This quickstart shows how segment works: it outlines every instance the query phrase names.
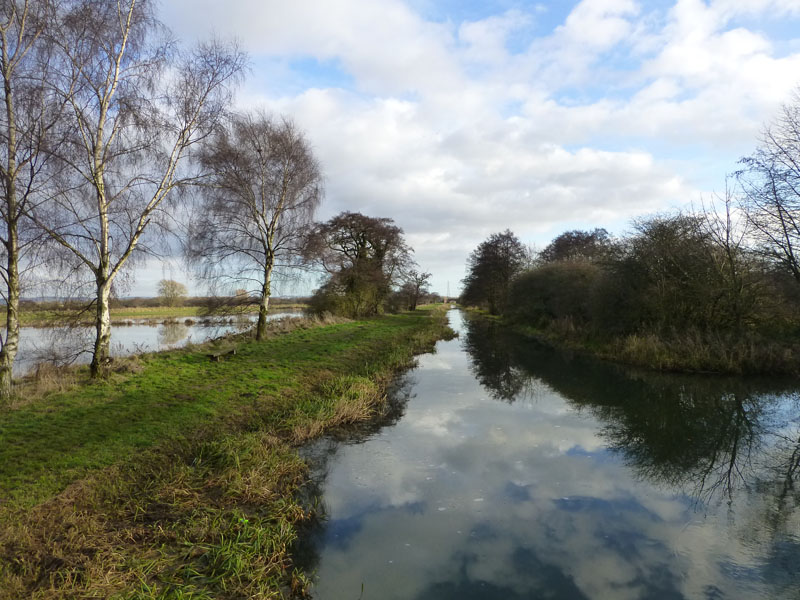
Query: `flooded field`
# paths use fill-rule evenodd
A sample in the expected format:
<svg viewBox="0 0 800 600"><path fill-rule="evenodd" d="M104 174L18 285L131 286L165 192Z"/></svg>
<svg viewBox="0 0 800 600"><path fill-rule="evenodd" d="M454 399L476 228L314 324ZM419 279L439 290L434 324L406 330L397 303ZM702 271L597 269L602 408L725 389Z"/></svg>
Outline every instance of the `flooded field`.
<svg viewBox="0 0 800 600"><path fill-rule="evenodd" d="M153 352L181 347L189 343L199 343L234 332L242 331L254 325L258 315L243 315L224 319L181 319L157 324L133 321L129 324L116 324L112 327L111 346L112 356L123 356L143 352ZM87 364L91 361L91 350L95 332L93 327L62 328L22 327L20 333L20 347L14 367L14 376L21 376L31 371L40 362ZM297 317L302 315L296 312L275 312L268 315L268 320Z"/></svg>

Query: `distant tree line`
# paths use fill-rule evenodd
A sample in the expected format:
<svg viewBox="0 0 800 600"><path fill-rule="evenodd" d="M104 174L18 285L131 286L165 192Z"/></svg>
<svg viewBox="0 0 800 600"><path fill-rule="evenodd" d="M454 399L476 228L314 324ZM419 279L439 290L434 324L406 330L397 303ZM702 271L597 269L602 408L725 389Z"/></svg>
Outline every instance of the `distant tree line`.
<svg viewBox="0 0 800 600"><path fill-rule="evenodd" d="M605 354L663 368L744 372L772 371L797 372L800 347L800 128L800 99L796 99L765 132L755 153L743 160L726 193L697 210L660 214L635 220L628 235L613 238L606 230L568 231L558 236L541 251L532 255L510 230L490 236L469 257L461 302L482 307L520 326L530 327L545 335L594 347Z"/></svg>
<svg viewBox="0 0 800 600"><path fill-rule="evenodd" d="M315 307L358 317L401 306L412 308L425 290L427 279L420 281L401 231L389 221L346 212L325 224L316 225L313 218L323 195L322 172L307 140L292 120L258 111L232 112L233 92L242 79L247 59L235 44L209 40L185 49L157 17L155 0L9 0L0 4L0 71L3 106L0 115L0 293L5 306L5 324L0 335L0 400L11 393L12 369L19 344L20 295L35 279L44 279L64 297L90 298L96 332L90 369L92 376L102 375L110 362L111 302L136 262L182 245L190 265L212 290L245 289L242 299L258 299L259 315L255 336L263 338L274 275L323 265L329 278L320 289ZM165 280L161 295L167 302L178 302L185 293L177 282ZM348 233L368 236L352 256Z"/></svg>

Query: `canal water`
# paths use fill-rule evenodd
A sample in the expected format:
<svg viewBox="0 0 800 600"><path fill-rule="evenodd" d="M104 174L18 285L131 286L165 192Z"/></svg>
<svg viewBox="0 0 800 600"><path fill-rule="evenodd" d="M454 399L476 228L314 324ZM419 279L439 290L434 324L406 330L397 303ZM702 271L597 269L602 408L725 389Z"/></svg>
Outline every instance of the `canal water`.
<svg viewBox="0 0 800 600"><path fill-rule="evenodd" d="M320 600L577 599L771 599L798 598L800 593L800 399L791 381L667 375L638 371L554 351L451 311L449 317L460 338L438 344L435 353L420 357L418 368L402 376L392 391L393 413L386 422L349 440L323 439L306 449L325 516L302 546L303 567L314 573L313 597Z"/></svg>
<svg viewBox="0 0 800 600"><path fill-rule="evenodd" d="M182 347L190 343L199 343L252 327L257 319L257 315L241 315L233 318L191 319L174 320L156 324L132 321L128 324L113 324L111 336L111 356L123 356L140 353L161 351ZM57 364L88 364L91 360L91 353L95 332L94 327L23 327L20 331L20 346L14 366L14 376L22 376L33 370L38 363L49 362ZM269 320L303 316L296 312L276 312L268 315Z"/></svg>

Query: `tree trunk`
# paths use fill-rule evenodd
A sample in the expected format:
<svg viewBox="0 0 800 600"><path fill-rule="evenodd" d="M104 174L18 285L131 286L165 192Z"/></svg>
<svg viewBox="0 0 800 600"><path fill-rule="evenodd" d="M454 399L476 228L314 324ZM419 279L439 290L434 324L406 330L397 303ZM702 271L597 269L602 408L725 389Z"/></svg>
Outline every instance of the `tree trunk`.
<svg viewBox="0 0 800 600"><path fill-rule="evenodd" d="M0 350L0 400L6 400L11 396L12 388L12 371L19 344L19 298L18 247L16 227L9 223L9 241L7 245L7 261L8 289L6 327L6 338Z"/></svg>
<svg viewBox="0 0 800 600"><path fill-rule="evenodd" d="M265 269L259 308L259 314L256 332L256 340L261 341L266 338L267 324L267 317L269 305L269 301L271 294L271 277L272 267L270 266Z"/></svg>
<svg viewBox="0 0 800 600"><path fill-rule="evenodd" d="M110 301L111 282L105 276L98 276L97 281L97 306L95 322L96 332L96 337L94 347L93 358L90 367L91 377L97 377L103 374L110 361L110 337L111 333L110 310Z"/></svg>
<svg viewBox="0 0 800 600"><path fill-rule="evenodd" d="M14 105L14 97L11 84L13 72L9 67L9 59L4 31L3 39L2 62L5 68L3 72L4 88L4 97L6 109L6 131L5 198L5 218L7 230L6 250L7 254L7 309L5 340L0 351L0 400L6 401L11 396L12 384L12 370L19 343L19 320L18 315L20 291L18 266L19 256L18 233L17 176L17 132Z"/></svg>

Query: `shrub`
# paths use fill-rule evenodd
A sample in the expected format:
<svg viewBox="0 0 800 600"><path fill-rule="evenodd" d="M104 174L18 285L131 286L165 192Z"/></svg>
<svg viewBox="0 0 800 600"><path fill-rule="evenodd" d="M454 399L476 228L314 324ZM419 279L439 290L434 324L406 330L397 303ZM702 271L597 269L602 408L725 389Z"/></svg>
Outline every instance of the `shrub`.
<svg viewBox="0 0 800 600"><path fill-rule="evenodd" d="M569 319L577 323L588 323L592 314L591 303L594 291L604 274L602 268L596 264L584 261L563 261L552 263L547 263L526 272L514 280L511 287L508 315L514 320L537 326L541 326L555 320Z"/></svg>

